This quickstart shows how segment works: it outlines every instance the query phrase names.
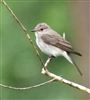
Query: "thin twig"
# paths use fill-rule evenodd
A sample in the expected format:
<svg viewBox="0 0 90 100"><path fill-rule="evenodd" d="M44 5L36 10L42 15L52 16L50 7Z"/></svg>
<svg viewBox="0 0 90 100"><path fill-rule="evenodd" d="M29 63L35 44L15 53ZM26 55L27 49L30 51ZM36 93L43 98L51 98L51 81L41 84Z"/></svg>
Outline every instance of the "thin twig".
<svg viewBox="0 0 90 100"><path fill-rule="evenodd" d="M31 38L30 34L28 33L26 28L25 27L15 14L12 10L4 0L2 0L3 5L6 7L13 17L17 22L26 35L28 39L32 45L37 54L38 57L42 65L44 66L43 60L42 60L38 51Z"/></svg>
<svg viewBox="0 0 90 100"><path fill-rule="evenodd" d="M7 88L15 90L26 90L39 87L52 82L56 79L52 79L50 80L49 80L45 82L32 86L25 87L19 88L21 87L15 87L2 84L0 84L1 87Z"/></svg>
<svg viewBox="0 0 90 100"><path fill-rule="evenodd" d="M45 68L47 69L43 68L41 73L50 77L51 78L55 79L55 80L66 84L74 88L76 88L85 92L89 93L90 95L90 89L86 87L73 82L65 79L63 77L56 75L55 74L50 72L47 68ZM50 60L50 58L48 58L45 64L45 66L48 66L48 64Z"/></svg>
<svg viewBox="0 0 90 100"><path fill-rule="evenodd" d="M6 7L13 17L17 22L26 35L28 39L32 45L36 52L39 59L43 66L44 66L43 60L42 60L38 51L31 38L30 34L28 34L27 29L25 27L15 14L12 10L4 0L1 0L1 3ZM2 84L0 84L0 86L11 89L20 90L24 90L38 87L44 85L53 81L55 79L52 79L43 83L41 83L37 85L27 87L21 88L14 87Z"/></svg>

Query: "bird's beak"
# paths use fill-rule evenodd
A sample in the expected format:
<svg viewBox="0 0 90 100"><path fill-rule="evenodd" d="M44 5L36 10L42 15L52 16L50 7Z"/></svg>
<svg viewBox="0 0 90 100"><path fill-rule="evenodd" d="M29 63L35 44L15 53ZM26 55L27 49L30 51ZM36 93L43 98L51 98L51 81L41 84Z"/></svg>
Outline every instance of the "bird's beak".
<svg viewBox="0 0 90 100"><path fill-rule="evenodd" d="M32 32L37 32L34 30L34 29L30 31Z"/></svg>
<svg viewBox="0 0 90 100"><path fill-rule="evenodd" d="M36 32L37 30L36 29L32 29L31 32Z"/></svg>

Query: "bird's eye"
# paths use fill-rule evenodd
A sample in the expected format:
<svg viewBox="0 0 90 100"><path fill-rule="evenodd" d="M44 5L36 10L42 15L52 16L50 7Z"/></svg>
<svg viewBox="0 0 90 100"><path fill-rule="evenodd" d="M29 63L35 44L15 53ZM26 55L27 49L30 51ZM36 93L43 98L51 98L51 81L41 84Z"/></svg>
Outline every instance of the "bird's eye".
<svg viewBox="0 0 90 100"><path fill-rule="evenodd" d="M42 31L43 31L43 28L39 29Z"/></svg>

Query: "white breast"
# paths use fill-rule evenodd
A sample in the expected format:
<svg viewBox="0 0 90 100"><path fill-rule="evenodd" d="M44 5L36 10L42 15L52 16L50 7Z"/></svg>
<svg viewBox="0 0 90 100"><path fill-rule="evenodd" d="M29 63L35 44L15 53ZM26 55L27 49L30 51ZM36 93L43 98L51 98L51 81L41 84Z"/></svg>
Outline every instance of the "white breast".
<svg viewBox="0 0 90 100"><path fill-rule="evenodd" d="M35 33L36 38L36 42L41 51L50 56L52 56L52 55L56 57L62 55L64 51L54 46L46 44L41 38L41 35L38 35L38 33Z"/></svg>

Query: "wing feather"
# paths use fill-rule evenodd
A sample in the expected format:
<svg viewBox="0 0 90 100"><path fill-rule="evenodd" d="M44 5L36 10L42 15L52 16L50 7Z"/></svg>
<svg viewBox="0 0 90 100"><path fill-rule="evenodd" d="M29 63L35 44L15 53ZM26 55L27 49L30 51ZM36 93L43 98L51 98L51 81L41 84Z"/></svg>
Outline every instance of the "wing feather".
<svg viewBox="0 0 90 100"><path fill-rule="evenodd" d="M61 49L68 52L68 53L73 51L71 44L66 40L62 37L58 35L54 35L53 33L53 35L47 34L43 34L41 37L44 42L50 45L52 45Z"/></svg>

